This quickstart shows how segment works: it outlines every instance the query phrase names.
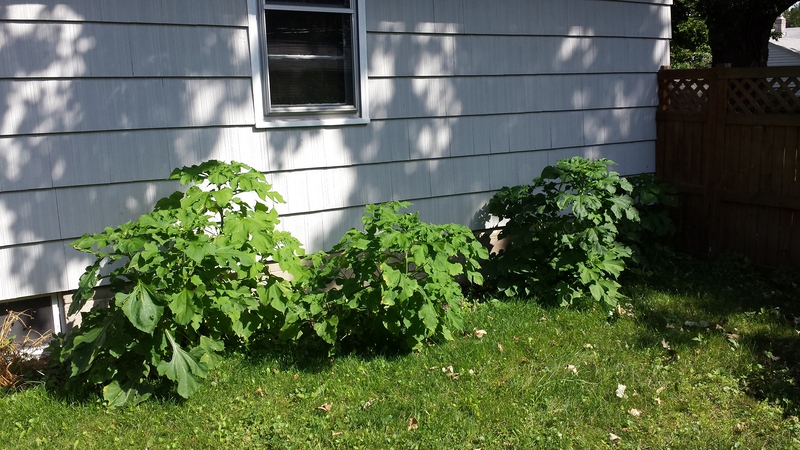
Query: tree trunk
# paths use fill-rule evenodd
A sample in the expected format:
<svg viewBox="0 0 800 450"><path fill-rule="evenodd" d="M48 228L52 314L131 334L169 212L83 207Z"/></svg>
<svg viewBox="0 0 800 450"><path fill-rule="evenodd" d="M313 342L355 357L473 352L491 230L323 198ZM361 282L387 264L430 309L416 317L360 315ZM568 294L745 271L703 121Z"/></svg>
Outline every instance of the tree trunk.
<svg viewBox="0 0 800 450"><path fill-rule="evenodd" d="M766 66L769 54L768 46L774 18L749 16L741 18L738 24L712 22L708 24L709 32L709 44L712 50L712 65L724 64L729 63L733 67L751 67Z"/></svg>
<svg viewBox="0 0 800 450"><path fill-rule="evenodd" d="M712 50L712 65L729 63L734 67L749 67L766 66L769 54L768 45L775 19L786 9L793 4L796 0L699 0L698 6L706 22L709 33L709 44Z"/></svg>

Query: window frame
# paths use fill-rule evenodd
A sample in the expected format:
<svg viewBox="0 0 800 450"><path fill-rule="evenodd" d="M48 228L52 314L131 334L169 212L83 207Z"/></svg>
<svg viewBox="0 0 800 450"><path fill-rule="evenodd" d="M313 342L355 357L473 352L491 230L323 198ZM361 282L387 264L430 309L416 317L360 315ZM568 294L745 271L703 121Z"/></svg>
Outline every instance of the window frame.
<svg viewBox="0 0 800 450"><path fill-rule="evenodd" d="M252 87L256 128L300 127L323 126L352 125L369 123L367 92L366 18L364 8L365 0L352 0L352 5L347 12L340 8L309 5L290 5L270 4L268 9L265 0L248 0L248 30L250 45L250 54L252 70ZM354 105L333 106L329 105L310 106L274 107L270 105L268 82L269 75L267 67L267 43L265 16L266 9L275 10L319 12L337 12L343 14L352 13L353 23L352 63L354 91L353 95Z"/></svg>

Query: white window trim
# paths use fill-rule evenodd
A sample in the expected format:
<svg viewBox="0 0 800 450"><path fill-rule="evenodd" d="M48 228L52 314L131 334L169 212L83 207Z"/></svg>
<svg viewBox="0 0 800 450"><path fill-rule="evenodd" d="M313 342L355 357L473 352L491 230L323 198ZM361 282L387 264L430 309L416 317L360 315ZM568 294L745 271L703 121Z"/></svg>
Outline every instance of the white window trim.
<svg viewBox="0 0 800 450"><path fill-rule="evenodd" d="M307 118L289 118L276 115L269 115L265 104L266 98L265 94L266 78L264 59L264 47L263 43L266 38L263 20L264 10L261 4L261 0L248 0L248 28L252 74L252 86L255 120L255 128L312 127L350 125L366 124L370 122L368 111L367 78L366 19L364 4L367 0L355 0L355 15L357 31L358 49L355 55L357 59L354 69L359 91L356 96L358 103L356 110L352 115L344 115L340 116L332 115L327 117L322 114Z"/></svg>

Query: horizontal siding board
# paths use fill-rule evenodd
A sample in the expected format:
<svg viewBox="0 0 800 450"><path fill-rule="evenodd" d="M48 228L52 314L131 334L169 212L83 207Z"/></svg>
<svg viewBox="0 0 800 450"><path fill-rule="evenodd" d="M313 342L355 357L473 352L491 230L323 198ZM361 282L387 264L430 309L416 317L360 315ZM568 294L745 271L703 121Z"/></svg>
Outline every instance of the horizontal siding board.
<svg viewBox="0 0 800 450"><path fill-rule="evenodd" d="M392 188L392 200L405 200L425 198L431 196L431 183L429 167L427 161L411 161L413 162L394 163L390 165Z"/></svg>
<svg viewBox="0 0 800 450"><path fill-rule="evenodd" d="M433 2L434 12L434 29L436 33L462 33L464 30L464 7L463 0L436 0Z"/></svg>
<svg viewBox="0 0 800 450"><path fill-rule="evenodd" d="M490 190L489 181L487 176L490 155L428 161L431 177L431 192L433 196L442 196L485 191Z"/></svg>
<svg viewBox="0 0 800 450"><path fill-rule="evenodd" d="M552 143L551 136L551 122L553 115L549 113L531 113L529 114L520 114L509 117L509 151L514 152L521 151L545 149L550 148Z"/></svg>
<svg viewBox="0 0 800 450"><path fill-rule="evenodd" d="M450 156L451 132L449 125L450 121L445 118L437 118L424 121L413 120L408 122L408 135L410 154L410 159L446 158Z"/></svg>
<svg viewBox="0 0 800 450"><path fill-rule="evenodd" d="M68 279L68 271L66 271L65 242L57 241L28 245L0 248L0 300L24 297L62 291L69 288L77 288L77 278L73 281Z"/></svg>
<svg viewBox="0 0 800 450"><path fill-rule="evenodd" d="M19 190L48 188L53 186L51 174L50 157L50 144L46 137L12 136L10 137L0 137L0 192L14 191Z"/></svg>
<svg viewBox="0 0 800 450"><path fill-rule="evenodd" d="M593 0L505 0L504 5L476 0L418 0L399 2L392 0L369 1L367 10L368 18L367 31L393 32L544 35L591 34L605 36L620 36L669 38L669 2L665 0L624 2Z"/></svg>
<svg viewBox="0 0 800 450"><path fill-rule="evenodd" d="M167 76L173 77L251 76L247 29L186 26L172 26L129 24L0 22L0 36L4 41L0 47L0 78L130 77Z"/></svg>
<svg viewBox="0 0 800 450"><path fill-rule="evenodd" d="M209 159L215 159L225 161L237 161L247 164L260 171L265 172L271 170L269 159L268 144L263 134L253 133L252 127L243 127L219 128L200 128L169 130L155 130L142 132L154 134L153 138L157 143L162 139L167 141L170 154L170 169L198 164ZM131 148L135 149L136 139L131 131Z"/></svg>
<svg viewBox="0 0 800 450"><path fill-rule="evenodd" d="M370 91L378 94L371 99L370 114L375 119L498 114L511 112L563 111L579 109L593 109L656 106L657 102L654 73L636 74L546 75L536 76L420 78L399 78L370 80ZM523 106L523 97L525 111L515 111Z"/></svg>
<svg viewBox="0 0 800 450"><path fill-rule="evenodd" d="M28 21L33 20L52 21L144 23L177 24L203 24L233 26L244 26L246 18L246 2L242 0L235 1L227 0L174 0L154 2L153 0L128 0L123 2L90 0L70 0L68 4L60 0L39 0L31 3L10 4L0 7L0 20L13 20Z"/></svg>
<svg viewBox="0 0 800 450"><path fill-rule="evenodd" d="M168 177L173 168L196 164L211 159L243 162L261 171L269 171L267 142L263 135L253 133L250 127L234 127L230 128L194 128L44 135L35 137L17 136L0 138L0 191L12 191L58 187L80 186L139 181L162 180Z"/></svg>
<svg viewBox="0 0 800 450"><path fill-rule="evenodd" d="M642 173L653 173L655 170L655 140L649 141L626 143L621 143L595 147L593 155L596 158L606 158L618 163L613 169L623 175L632 175Z"/></svg>
<svg viewBox="0 0 800 450"><path fill-rule="evenodd" d="M513 186L521 184L530 183L532 179L540 174L542 169L548 165L547 151L530 151L497 155L491 155L488 164L488 169L489 189L496 190L506 186Z"/></svg>
<svg viewBox="0 0 800 450"><path fill-rule="evenodd" d="M34 191L24 191L0 193L0 247L35 242L60 239L58 210L55 192L51 190L36 190Z"/></svg>
<svg viewBox="0 0 800 450"><path fill-rule="evenodd" d="M162 182L116 184L107 186L64 188L55 191L58 204L64 206L59 209L61 239L72 239L87 233L93 233L101 231L107 226L116 226L136 218L143 214L152 210L152 206L161 198L169 195L178 188L177 182Z"/></svg>
<svg viewBox="0 0 800 450"><path fill-rule="evenodd" d="M0 98L5 98L8 106L0 115L0 135L111 130L247 124L254 123L251 84L249 78L227 79L86 79L37 81L0 80Z"/></svg>
<svg viewBox="0 0 800 450"><path fill-rule="evenodd" d="M366 8L367 22L367 31L413 32L420 33L432 33L436 32L434 13L434 0L406 0L402 1L390 0L370 0Z"/></svg>
<svg viewBox="0 0 800 450"><path fill-rule="evenodd" d="M484 229L487 223L482 220L484 216L481 212L493 193L482 193L466 194L442 197L430 198L417 201L412 205L411 209L419 211L419 216L421 220L437 224L454 223L465 225L473 229Z"/></svg>

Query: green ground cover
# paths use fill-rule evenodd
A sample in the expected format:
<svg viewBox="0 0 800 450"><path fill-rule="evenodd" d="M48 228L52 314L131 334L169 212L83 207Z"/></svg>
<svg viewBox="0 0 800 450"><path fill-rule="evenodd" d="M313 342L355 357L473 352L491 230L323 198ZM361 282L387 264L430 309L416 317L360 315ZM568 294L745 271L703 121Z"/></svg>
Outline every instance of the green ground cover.
<svg viewBox="0 0 800 450"><path fill-rule="evenodd" d="M0 448L124 448L139 449L186 448L488 448L788 448L800 446L800 391L795 383L800 355L796 301L800 297L796 279L787 274L761 274L737 260L710 265L675 256L648 276L627 274L620 280L627 298L613 316L599 305L593 310L548 309L524 300L465 304L466 333L449 342L402 354L352 354L328 358L326 351L291 349L277 353L229 354L188 401L169 393L135 406L108 410L96 394L80 398L40 385L18 392L0 392Z"/></svg>

